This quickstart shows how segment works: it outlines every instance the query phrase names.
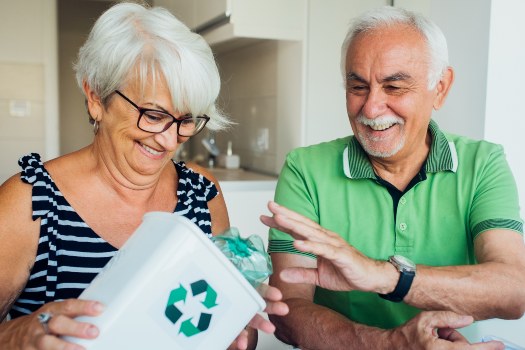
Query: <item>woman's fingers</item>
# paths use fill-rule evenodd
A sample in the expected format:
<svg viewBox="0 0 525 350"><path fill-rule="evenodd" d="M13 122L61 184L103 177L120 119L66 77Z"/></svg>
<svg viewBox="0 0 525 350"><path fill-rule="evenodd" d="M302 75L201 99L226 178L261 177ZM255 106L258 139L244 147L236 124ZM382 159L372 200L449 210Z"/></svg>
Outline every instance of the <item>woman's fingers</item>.
<svg viewBox="0 0 525 350"><path fill-rule="evenodd" d="M271 286L267 284L262 284L257 287L257 290L261 296L265 299L266 303L266 307L264 311L268 314L273 314L283 316L287 314L289 310L287 305L281 301L283 296L281 292L278 288Z"/></svg>
<svg viewBox="0 0 525 350"><path fill-rule="evenodd" d="M102 313L104 309L104 305L99 302L95 301L78 299L69 299L59 302L55 302L47 304L43 309L36 312L49 312L53 315L66 315L73 318L83 315L92 316L97 316Z"/></svg>
<svg viewBox="0 0 525 350"><path fill-rule="evenodd" d="M275 327L271 322L260 315L258 314L257 314L250 320L249 325L250 327L261 330L262 331L270 334L274 332L275 331Z"/></svg>
<svg viewBox="0 0 525 350"><path fill-rule="evenodd" d="M69 350L86 350L83 346L77 344L69 343L62 339L52 335L45 335L40 338L36 345L38 349L43 349L62 350L60 349Z"/></svg>
<svg viewBox="0 0 525 350"><path fill-rule="evenodd" d="M87 338L89 339L97 337L99 333L99 331L97 327L91 324L77 321L68 316L62 315L60 314L52 317L48 324L49 333L53 334L69 336L80 338Z"/></svg>

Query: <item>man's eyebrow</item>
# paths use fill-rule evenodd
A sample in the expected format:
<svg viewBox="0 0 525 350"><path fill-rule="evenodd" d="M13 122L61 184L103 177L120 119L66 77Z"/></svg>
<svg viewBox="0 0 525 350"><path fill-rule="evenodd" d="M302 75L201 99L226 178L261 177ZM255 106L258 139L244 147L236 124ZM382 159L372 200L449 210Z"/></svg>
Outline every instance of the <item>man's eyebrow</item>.
<svg viewBox="0 0 525 350"><path fill-rule="evenodd" d="M390 75L382 79L381 82L390 82L403 81L412 80L413 79L411 75L405 72L397 72L397 73Z"/></svg>
<svg viewBox="0 0 525 350"><path fill-rule="evenodd" d="M347 82L353 80L359 81L359 82L367 84L368 82L363 78L356 74L356 73L351 72L346 75L346 80Z"/></svg>

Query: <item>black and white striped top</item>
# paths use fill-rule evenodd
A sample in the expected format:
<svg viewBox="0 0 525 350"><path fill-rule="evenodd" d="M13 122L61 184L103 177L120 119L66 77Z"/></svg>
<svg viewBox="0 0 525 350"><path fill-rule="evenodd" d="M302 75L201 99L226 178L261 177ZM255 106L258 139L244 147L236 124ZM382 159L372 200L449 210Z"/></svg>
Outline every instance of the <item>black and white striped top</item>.
<svg viewBox="0 0 525 350"><path fill-rule="evenodd" d="M40 235L36 257L29 279L24 289L10 311L10 316L14 318L33 312L46 302L78 297L118 250L96 234L82 219L68 203L46 170L38 154L33 153L20 158L18 163L22 168L21 179L25 182L33 185L32 196L33 220L41 219ZM211 238L211 218L207 203L219 194L215 184L187 167L183 162L174 162L179 178L177 193L178 200L174 212L187 217L199 226Z"/></svg>

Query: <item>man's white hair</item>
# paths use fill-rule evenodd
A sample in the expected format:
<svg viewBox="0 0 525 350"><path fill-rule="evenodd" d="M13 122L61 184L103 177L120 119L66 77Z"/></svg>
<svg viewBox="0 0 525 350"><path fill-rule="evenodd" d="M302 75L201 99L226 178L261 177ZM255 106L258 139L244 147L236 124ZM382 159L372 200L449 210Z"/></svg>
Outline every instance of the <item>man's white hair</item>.
<svg viewBox="0 0 525 350"><path fill-rule="evenodd" d="M380 28L401 24L407 25L418 31L425 39L427 45L429 58L428 79L428 86L429 90L433 89L438 83L449 64L448 59L448 49L446 39L442 31L436 24L420 14L400 8L389 6L381 7L364 13L360 16L353 20L351 25L343 42L341 50L341 69L344 81L346 84L346 72L345 68L347 53L349 47L358 34Z"/></svg>

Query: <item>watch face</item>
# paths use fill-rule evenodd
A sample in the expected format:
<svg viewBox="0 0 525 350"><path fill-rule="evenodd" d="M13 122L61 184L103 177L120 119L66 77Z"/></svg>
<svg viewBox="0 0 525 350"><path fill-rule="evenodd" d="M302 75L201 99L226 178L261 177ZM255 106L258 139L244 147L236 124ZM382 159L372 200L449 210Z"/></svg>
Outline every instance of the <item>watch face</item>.
<svg viewBox="0 0 525 350"><path fill-rule="evenodd" d="M416 268L416 266L412 261L405 257L400 255L395 255L390 258L393 260L405 270L410 271L414 271Z"/></svg>

